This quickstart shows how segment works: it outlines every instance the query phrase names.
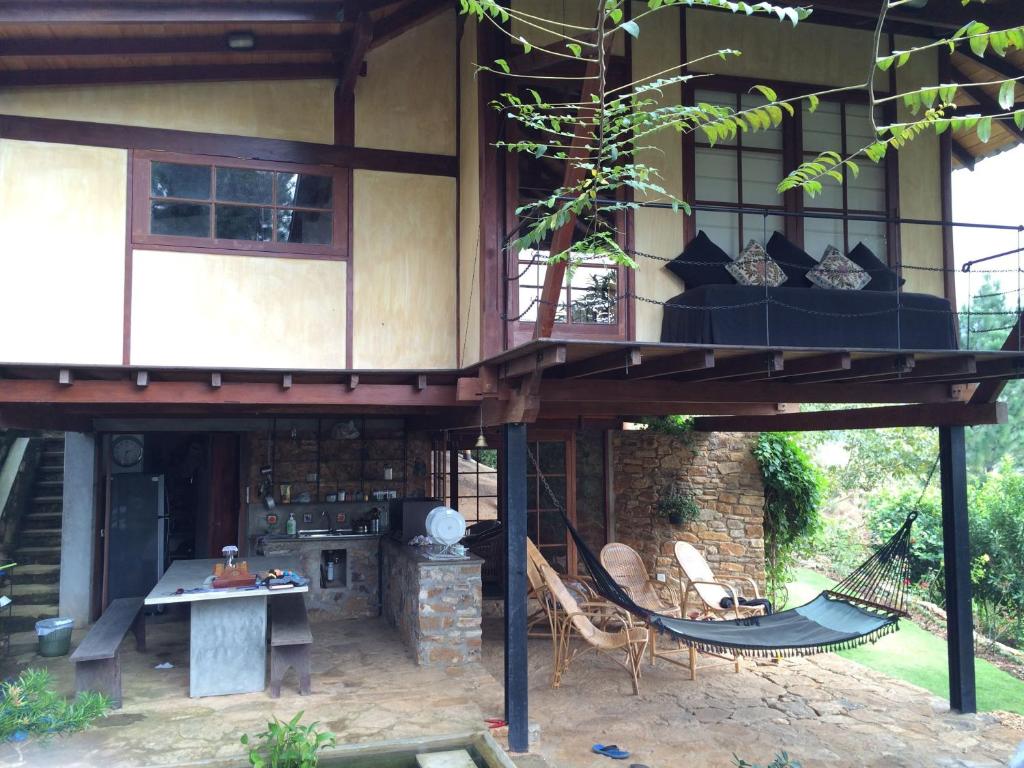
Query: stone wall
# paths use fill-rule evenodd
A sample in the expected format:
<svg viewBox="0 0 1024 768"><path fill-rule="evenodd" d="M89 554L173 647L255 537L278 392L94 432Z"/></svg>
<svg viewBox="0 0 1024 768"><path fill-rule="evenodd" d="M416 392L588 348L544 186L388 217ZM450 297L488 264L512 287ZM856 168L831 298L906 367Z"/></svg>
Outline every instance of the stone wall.
<svg viewBox="0 0 1024 768"><path fill-rule="evenodd" d="M763 479L751 450L757 435L742 433L692 433L687 443L671 436L640 431L613 432L612 453L615 524L615 539L639 550L651 572L675 572L672 547L677 539L695 543L705 556L714 572L722 578L730 576L750 576L764 589ZM701 509L699 520L676 527L655 513L658 497L670 487L691 494Z"/></svg>
<svg viewBox="0 0 1024 768"><path fill-rule="evenodd" d="M384 539L381 550L383 559L384 583L383 613L388 622L395 627L420 666L456 666L480 661L482 602L481 561L478 557L461 561L430 561L408 546Z"/></svg>

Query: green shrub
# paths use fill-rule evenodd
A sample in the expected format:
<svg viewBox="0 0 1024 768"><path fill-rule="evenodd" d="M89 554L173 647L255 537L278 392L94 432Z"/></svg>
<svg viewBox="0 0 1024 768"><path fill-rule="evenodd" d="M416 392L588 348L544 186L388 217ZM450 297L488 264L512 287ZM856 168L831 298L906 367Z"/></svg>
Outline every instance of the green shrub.
<svg viewBox="0 0 1024 768"><path fill-rule="evenodd" d="M763 768L801 768L801 764L789 757L787 753L784 751L777 754L771 762ZM752 764L738 757L734 754L733 756L736 768L761 768L761 766Z"/></svg>
<svg viewBox="0 0 1024 768"><path fill-rule="evenodd" d="M655 506L658 515L667 518L677 516L681 523L695 522L700 517L700 509L691 495L669 487L660 496Z"/></svg>
<svg viewBox="0 0 1024 768"><path fill-rule="evenodd" d="M795 543L794 552L800 559L815 561L815 570L821 570L836 578L843 578L863 563L870 555L869 547L865 546L864 535L862 529L845 520L822 518L820 526L810 534L800 539Z"/></svg>
<svg viewBox="0 0 1024 768"><path fill-rule="evenodd" d="M48 737L54 734L66 734L82 730L96 719L103 716L109 708L109 699L98 693L80 693L72 702L53 690L48 670L30 668L25 670L14 680L0 684L0 743L12 740L23 740L33 735Z"/></svg>
<svg viewBox="0 0 1024 768"><path fill-rule="evenodd" d="M938 488L930 487L922 498L920 489L905 490L896 493L884 492L868 499L867 525L872 539L871 546L876 548L889 539L902 526L910 512L917 511L918 515L911 532L910 558L910 579L913 586L927 592L936 580L941 581L943 558L943 541L940 493Z"/></svg>
<svg viewBox="0 0 1024 768"><path fill-rule="evenodd" d="M316 768L319 759L318 752L324 748L336 745L336 739L333 733L319 730L317 722L306 725L299 725L304 712L300 711L289 721L285 722L276 718L267 724L267 730L250 739L247 733L241 737L241 745L250 747L248 755L249 764L254 768Z"/></svg>

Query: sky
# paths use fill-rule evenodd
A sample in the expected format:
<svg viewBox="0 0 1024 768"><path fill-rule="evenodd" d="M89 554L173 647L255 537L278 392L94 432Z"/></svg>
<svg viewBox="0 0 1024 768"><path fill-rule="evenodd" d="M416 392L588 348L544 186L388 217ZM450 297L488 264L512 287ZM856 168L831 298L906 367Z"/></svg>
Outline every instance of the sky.
<svg viewBox="0 0 1024 768"><path fill-rule="evenodd" d="M1024 224L1024 199L1021 195L1021 181L1024 177L1024 145L978 163L974 172L964 169L954 171L952 179L953 217L954 221L1019 225ZM957 227L954 231L954 244L957 267L961 267L964 262L1024 246L1024 233L963 228ZM957 274L957 301L962 304L970 293L977 293L982 277L976 274L970 280L962 273ZM976 268L1014 269L1024 265L1024 254L1001 257ZM1005 290L1012 289L1017 276L1013 274L996 274ZM1011 306L1016 302L1016 294L1007 295L1007 304Z"/></svg>

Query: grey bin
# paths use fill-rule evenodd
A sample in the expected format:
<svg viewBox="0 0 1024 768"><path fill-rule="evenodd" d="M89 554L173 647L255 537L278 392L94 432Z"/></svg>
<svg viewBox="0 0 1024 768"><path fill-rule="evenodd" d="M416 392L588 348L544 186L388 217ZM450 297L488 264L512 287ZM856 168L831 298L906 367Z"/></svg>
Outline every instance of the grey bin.
<svg viewBox="0 0 1024 768"><path fill-rule="evenodd" d="M35 626L38 639L38 652L41 657L56 657L65 655L69 653L74 620L66 618L50 618L36 622Z"/></svg>

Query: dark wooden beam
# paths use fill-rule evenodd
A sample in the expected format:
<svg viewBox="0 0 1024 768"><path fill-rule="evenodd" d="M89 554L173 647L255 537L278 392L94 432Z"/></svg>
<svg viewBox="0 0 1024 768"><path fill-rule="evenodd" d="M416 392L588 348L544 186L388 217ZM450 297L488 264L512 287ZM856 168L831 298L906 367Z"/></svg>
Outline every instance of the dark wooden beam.
<svg viewBox="0 0 1024 768"><path fill-rule="evenodd" d="M504 618L505 630L504 663L505 719L509 727L508 737L510 751L524 753L529 750L528 727L529 714L528 699L527 585L526 570L528 449L525 423L503 425L501 437L502 449L499 455L502 464L505 540Z"/></svg>
<svg viewBox="0 0 1024 768"><path fill-rule="evenodd" d="M345 38L330 34L262 34L257 30L253 30L254 47L238 51L228 48L227 35L117 37L46 37L0 38L0 57L57 57L139 55L164 55L210 53L239 54L273 52L330 52L336 50Z"/></svg>
<svg viewBox="0 0 1024 768"><path fill-rule="evenodd" d="M0 114L0 138L91 146L165 151L277 162L283 162L454 177L458 174L456 157L282 140L214 134L185 131Z"/></svg>
<svg viewBox="0 0 1024 768"><path fill-rule="evenodd" d="M128 405L151 406L159 405L274 406L311 406L352 405L404 407L441 407L457 405L454 385L429 385L422 391L409 384L364 384L354 391L335 384L320 384L293 382L291 388L285 388L283 377L272 383L239 383L225 380L219 388L211 388L208 381L159 381L147 376L143 383L137 376L147 372L140 372L130 380L112 381L77 381L71 386L62 386L55 380L0 380L0 405Z"/></svg>
<svg viewBox="0 0 1024 768"><path fill-rule="evenodd" d="M1006 385L1006 380L1000 381L986 381L981 383L973 393L970 400L971 404L996 402ZM1018 317L1013 327L1002 345L1002 351L1021 351L1024 347L1024 329L1022 325L1023 317Z"/></svg>
<svg viewBox="0 0 1024 768"><path fill-rule="evenodd" d="M800 358L785 360L783 374L787 381L792 377L841 372L846 372L851 369L852 361L849 353L839 352L808 356Z"/></svg>
<svg viewBox="0 0 1024 768"><path fill-rule="evenodd" d="M142 24L192 23L209 22L246 24L257 23L337 23L343 3L336 0L264 0L260 2L245 0L179 0L172 3L141 0L63 0L59 2L42 2L38 0L8 0L0 5L0 24L58 24L69 23Z"/></svg>
<svg viewBox="0 0 1024 768"><path fill-rule="evenodd" d="M641 365L642 361L641 351L637 347L624 350L617 350L576 362L566 364L556 371L560 378L578 378L618 371L625 370L628 375L629 370Z"/></svg>
<svg viewBox="0 0 1024 768"><path fill-rule="evenodd" d="M705 416L720 415L727 416L754 415L771 417L797 407L779 403L722 403L718 402L704 403L636 403L633 411L624 414L620 408L610 404L584 402L586 403L562 403L548 406L542 405L538 418L547 420L561 418L608 418L617 417L621 420L637 420L642 418L678 415L698 415Z"/></svg>
<svg viewBox="0 0 1024 768"><path fill-rule="evenodd" d="M513 359L500 365L498 373L498 379L510 379L524 376L536 372L564 364L567 358L567 348L562 345L554 345Z"/></svg>
<svg viewBox="0 0 1024 768"><path fill-rule="evenodd" d="M930 427L954 425L969 426L1006 423L1007 415L1005 404L972 405L959 403L938 403L926 405L903 405L828 411L818 411L762 416L732 416L695 418L694 429L698 431L741 431L746 432L779 431L827 431L845 429L875 429L918 426Z"/></svg>
<svg viewBox="0 0 1024 768"><path fill-rule="evenodd" d="M914 369L915 362L913 354L898 354L896 355L886 355L852 360L848 369L822 373L815 373L783 378L787 382L802 384L848 381L852 384L856 384L858 379L867 379L876 378L884 380L896 378Z"/></svg>
<svg viewBox="0 0 1024 768"><path fill-rule="evenodd" d="M690 382L716 380L736 378L760 378L760 374L769 375L782 372L784 365L784 354L779 351L768 351L723 358L717 356L714 367L706 369L693 371L673 377L673 380Z"/></svg>
<svg viewBox="0 0 1024 768"><path fill-rule="evenodd" d="M926 8L918 10L903 8L891 11L887 16L889 25L900 25L902 29L919 28L919 33L942 30L954 30L973 20L983 21L998 30L1000 25L1011 26L1018 24L1010 5L1003 7L972 4L966 9L959 3L932 2ZM809 20L814 23L824 11L853 19L862 18L873 24L879 16L880 4L877 0L817 0L813 3L814 13Z"/></svg>
<svg viewBox="0 0 1024 768"><path fill-rule="evenodd" d="M391 13L377 22L375 26L374 40L371 49L380 46L401 35L410 29L429 20L438 14L452 8L452 4L445 0L416 0Z"/></svg>
<svg viewBox="0 0 1024 768"><path fill-rule="evenodd" d="M967 377L977 372L977 359L971 355L957 355L953 356L917 360L913 370L907 373L905 378L912 380L922 378L944 378Z"/></svg>
<svg viewBox="0 0 1024 768"><path fill-rule="evenodd" d="M982 56L977 56L967 48L962 47L957 49L957 54L965 57L987 68L1003 78L1019 80L1020 78L1024 78L1024 70L1016 66L1008 59L993 54Z"/></svg>
<svg viewBox="0 0 1024 768"><path fill-rule="evenodd" d="M345 56L345 60L338 76L336 99L346 100L353 94L356 82L362 68L364 59L374 38L374 25L371 16L364 12L358 16Z"/></svg>
<svg viewBox="0 0 1024 768"><path fill-rule="evenodd" d="M696 350L688 352L657 358L649 358L639 366L629 370L628 375L629 380L640 380L654 378L707 369L714 367L715 363L715 353L711 350Z"/></svg>
<svg viewBox="0 0 1024 768"><path fill-rule="evenodd" d="M537 308L534 338L548 338L552 335L556 312L567 267L567 260L563 259L553 264L548 264ZM586 147L590 136L588 123L581 118L575 125L561 186L567 189L575 187L583 180L585 171L580 165L588 153ZM566 252L573 242L577 217L571 213L563 225L552 234L549 252L553 256ZM599 69L596 60L586 65L577 103L588 106L599 89ZM610 53L612 34L603 38L604 54ZM582 117L584 107L579 109L578 116Z"/></svg>
<svg viewBox="0 0 1024 768"><path fill-rule="evenodd" d="M931 403L956 401L959 395L949 386L939 383L798 384L768 381L752 382L717 381L713 386L698 382L681 382L661 380L627 381L589 380L584 387L575 381L546 380L541 387L542 401L546 403L571 402L594 402L615 403L629 411L634 411L638 405L656 402L672 402L799 403Z"/></svg>
<svg viewBox="0 0 1024 768"><path fill-rule="evenodd" d="M973 172L975 169L976 159L956 138L950 137L950 150L960 163L964 167Z"/></svg>
<svg viewBox="0 0 1024 768"><path fill-rule="evenodd" d="M950 700L950 708L964 714L976 712L971 572L971 558L969 533L965 439L963 426L944 425L939 429L942 505L943 539L947 627L947 642Z"/></svg>
<svg viewBox="0 0 1024 768"><path fill-rule="evenodd" d="M0 86L14 87L151 83L166 83L220 81L328 79L337 78L337 66L331 61L317 62L242 63L195 65L191 64L129 67L105 67L50 69L7 70L0 72Z"/></svg>

